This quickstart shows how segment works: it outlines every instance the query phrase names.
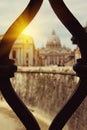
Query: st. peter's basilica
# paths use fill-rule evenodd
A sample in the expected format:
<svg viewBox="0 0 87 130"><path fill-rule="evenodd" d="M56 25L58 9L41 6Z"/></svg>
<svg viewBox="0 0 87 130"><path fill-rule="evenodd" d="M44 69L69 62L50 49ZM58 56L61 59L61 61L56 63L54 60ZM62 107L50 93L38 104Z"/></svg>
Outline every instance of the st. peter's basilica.
<svg viewBox="0 0 87 130"><path fill-rule="evenodd" d="M46 46L39 49L37 49L35 48L35 44L33 38L29 36L20 35L16 41L15 42L11 50L9 58L14 59L15 63L19 66L49 66L51 65L64 66L68 65L69 66L74 64L75 60L75 55L74 51L71 51L71 49L66 47L61 44L60 40L56 34L55 30L54 32L53 30L52 32L48 38L47 39ZM3 37L3 35L0 35L0 41Z"/></svg>
<svg viewBox="0 0 87 130"><path fill-rule="evenodd" d="M72 52L70 48L64 47L62 45L60 41L60 40L56 34L54 30L53 30L51 35L49 37L46 44L46 47L39 50L39 54L42 60L42 64L43 66L54 65L61 66L72 65L74 62L74 52Z"/></svg>

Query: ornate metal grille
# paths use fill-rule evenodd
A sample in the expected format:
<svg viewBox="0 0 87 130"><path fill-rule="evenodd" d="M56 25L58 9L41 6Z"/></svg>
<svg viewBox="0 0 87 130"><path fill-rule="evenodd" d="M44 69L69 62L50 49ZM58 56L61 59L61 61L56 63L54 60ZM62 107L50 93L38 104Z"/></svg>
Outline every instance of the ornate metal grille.
<svg viewBox="0 0 87 130"><path fill-rule="evenodd" d="M0 44L0 89L4 97L10 106L22 122L26 128L28 130L40 130L40 128L35 118L19 98L13 89L9 79L10 77L14 76L14 72L18 69L17 68L14 64L14 61L9 59L9 54L13 44L19 35L23 30L31 21L37 13L40 8L43 1L44 0L31 0L28 5L24 11L11 26L5 34ZM74 66L74 70L75 70L77 74L80 78L79 82L75 91L69 100L61 110L56 116L52 122L52 123L49 128L49 130L62 130L62 129L65 124L75 111L87 95L87 79L86 81L87 75L87 35L83 28L80 24L68 9L64 3L63 0L48 0L57 16L65 26L71 33L78 42L78 46L79 46L82 58L77 60L77 64ZM22 27L21 28L21 29L18 28ZM13 101L11 100L12 98L13 100Z"/></svg>

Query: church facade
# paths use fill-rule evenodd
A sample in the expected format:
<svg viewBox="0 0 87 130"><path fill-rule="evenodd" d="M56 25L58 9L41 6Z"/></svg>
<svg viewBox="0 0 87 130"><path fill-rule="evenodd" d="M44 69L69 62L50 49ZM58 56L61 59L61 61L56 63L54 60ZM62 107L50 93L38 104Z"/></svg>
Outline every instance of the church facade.
<svg viewBox="0 0 87 130"><path fill-rule="evenodd" d="M55 31L52 31L52 33L49 37L46 44L46 47L38 49L35 49L35 46L33 38L29 36L27 36L23 34L20 35L15 42L11 50L9 57L11 59L13 59L18 66L49 66L53 65L62 66L67 66L65 65L69 66L74 64L75 60L75 55L74 50L72 53L71 49L66 47L62 46L60 40L56 34ZM3 36L2 34L0 37L0 41L3 37Z"/></svg>
<svg viewBox="0 0 87 130"><path fill-rule="evenodd" d="M32 37L24 35L25 34L21 34L17 39L14 44L12 48L10 53L9 58L14 60L16 65L21 66L33 66L34 64L34 56L35 50L34 41ZM3 36L2 34L0 37L0 41L3 37Z"/></svg>
<svg viewBox="0 0 87 130"><path fill-rule="evenodd" d="M9 57L12 59L14 59L15 63L19 66L33 66L34 64L34 54L35 50L33 38L29 36L24 35L20 35L19 37L15 42L13 46Z"/></svg>
<svg viewBox="0 0 87 130"><path fill-rule="evenodd" d="M74 53L71 51L72 50L66 47L62 47L60 40L56 34L54 30L48 39L47 42L46 47L39 50L39 54L42 60L42 66L47 66L52 65L63 66L70 65L74 64Z"/></svg>

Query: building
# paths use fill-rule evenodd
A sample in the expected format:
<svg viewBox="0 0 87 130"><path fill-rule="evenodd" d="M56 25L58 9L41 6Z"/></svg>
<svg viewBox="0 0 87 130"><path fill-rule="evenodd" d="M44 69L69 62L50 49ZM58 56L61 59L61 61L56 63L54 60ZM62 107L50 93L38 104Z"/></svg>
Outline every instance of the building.
<svg viewBox="0 0 87 130"><path fill-rule="evenodd" d="M24 35L25 34L22 34L18 37L13 46L10 53L9 58L14 59L15 63L19 66L48 66L52 65L63 66L67 66L65 65L69 66L74 64L75 60L75 53L71 51L71 49L61 45L60 39L58 37L55 32L56 31L52 31L52 33L49 37L46 44L46 47L38 49L35 49L34 41L32 37ZM1 35L0 37L0 41L2 39L3 35Z"/></svg>
<svg viewBox="0 0 87 130"><path fill-rule="evenodd" d="M38 66L42 66L42 58L41 58L39 53L39 49L35 49L35 53L34 62L35 64L33 65Z"/></svg>
<svg viewBox="0 0 87 130"><path fill-rule="evenodd" d="M47 43L45 48L41 48L39 51L39 54L42 60L42 65L45 66L53 65L62 66L70 65L74 64L74 52L70 51L72 50L66 47L63 47L61 44L60 40L56 34L54 30L48 39L47 42Z"/></svg>
<svg viewBox="0 0 87 130"><path fill-rule="evenodd" d="M9 58L14 59L15 63L19 66L33 66L34 64L34 56L35 50L34 41L32 37L24 35L25 34L21 34L17 39L14 44L12 48L10 53ZM0 41L3 37L3 36L2 34L0 37Z"/></svg>

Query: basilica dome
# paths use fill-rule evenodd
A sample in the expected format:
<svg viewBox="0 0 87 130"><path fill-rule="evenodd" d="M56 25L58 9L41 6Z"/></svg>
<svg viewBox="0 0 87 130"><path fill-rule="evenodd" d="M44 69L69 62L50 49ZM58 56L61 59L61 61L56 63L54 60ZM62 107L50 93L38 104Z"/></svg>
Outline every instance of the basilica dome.
<svg viewBox="0 0 87 130"><path fill-rule="evenodd" d="M47 42L46 46L49 48L60 48L61 46L60 40L59 39L54 30L53 29L52 33L48 39Z"/></svg>

